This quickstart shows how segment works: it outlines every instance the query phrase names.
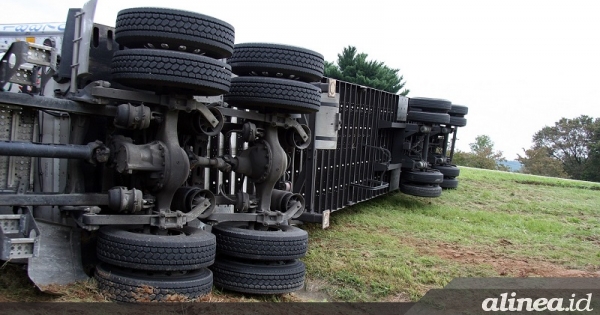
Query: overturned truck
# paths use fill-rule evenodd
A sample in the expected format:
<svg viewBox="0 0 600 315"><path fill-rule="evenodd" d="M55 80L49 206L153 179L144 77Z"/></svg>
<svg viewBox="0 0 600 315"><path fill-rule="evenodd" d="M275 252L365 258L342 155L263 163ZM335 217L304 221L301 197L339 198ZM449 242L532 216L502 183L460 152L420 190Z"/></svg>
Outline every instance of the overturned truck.
<svg viewBox="0 0 600 315"><path fill-rule="evenodd" d="M328 227L330 213L393 191L424 197L439 197L443 188L457 188L459 171L452 161L457 128L466 125L467 108L442 99L410 98L323 77L323 55L295 46L256 43L234 44L234 28L227 23L198 13L160 8L135 8L119 11L114 28L92 22L96 1L89 1L82 9L70 9L59 46L54 41L36 42L16 41L5 50L0 65L0 228L0 260L28 264L28 276L42 291L52 284L65 284L95 276L100 290L109 298L118 301L161 300L174 293L193 298L209 293L212 287L253 294L280 294L302 288L306 269L300 259L307 252L308 234L295 225L310 221Z"/></svg>

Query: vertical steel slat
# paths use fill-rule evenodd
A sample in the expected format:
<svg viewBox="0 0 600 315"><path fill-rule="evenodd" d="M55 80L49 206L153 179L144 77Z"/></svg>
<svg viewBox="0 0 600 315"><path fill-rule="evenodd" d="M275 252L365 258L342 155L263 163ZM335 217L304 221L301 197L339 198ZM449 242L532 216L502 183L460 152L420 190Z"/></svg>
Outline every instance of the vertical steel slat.
<svg viewBox="0 0 600 315"><path fill-rule="evenodd" d="M369 89L366 94L364 103L365 117L363 125L363 133L365 142L369 145L373 145L374 138L370 136L369 124L372 120L373 114L370 110L369 104L374 92ZM368 171L370 164L374 162L371 158L373 154L374 150L373 148L366 148L364 155L365 156L362 167L364 175L363 178L363 184L369 184L367 180L372 178L373 174ZM363 189L364 200L369 200L370 191L366 189Z"/></svg>
<svg viewBox="0 0 600 315"><path fill-rule="evenodd" d="M332 176L331 191L331 195L330 202L328 206L332 211L337 210L337 201L339 197L338 188L337 184L339 179L338 159L339 145L340 142L338 138L338 148L335 150L333 150L333 156L331 165L332 167ZM339 107L338 110L339 113Z"/></svg>
<svg viewBox="0 0 600 315"><path fill-rule="evenodd" d="M323 165L325 165L325 151L327 150L319 150L319 162L318 167L317 169L319 173L318 176L318 187L317 185L319 192L319 210L320 208L322 212L323 211L325 210L325 199L326 197L324 189L325 184L323 182L323 176L325 172L323 169Z"/></svg>
<svg viewBox="0 0 600 315"><path fill-rule="evenodd" d="M357 171L357 161L359 156L358 147L359 146L358 131L357 127L358 127L359 116L358 109L358 99L357 95L359 86L352 86L351 101L352 106L351 107L352 112L351 117L351 132L352 136L351 161L351 174L352 174L350 183L357 183L358 178ZM349 194L352 198L352 202L356 202L358 200L356 194L356 190L353 186L349 186Z"/></svg>
<svg viewBox="0 0 600 315"><path fill-rule="evenodd" d="M328 210L328 203L331 195L329 190L330 168L329 169L330 162L330 151L332 150L324 150L324 159L323 169L322 169L324 173L324 189L323 208L324 210Z"/></svg>
<svg viewBox="0 0 600 315"><path fill-rule="evenodd" d="M338 134L341 140L340 141L341 146L338 148L341 152L340 157L340 166L341 170L340 175L340 179L338 183L340 193L339 200L338 204L336 208L341 208L345 206L347 198L347 187L346 183L347 175L347 169L346 164L348 157L348 138L347 140L348 120L349 114L347 110L346 91L345 93L346 84L342 82L339 83L340 101L340 113L342 121L341 129Z"/></svg>
<svg viewBox="0 0 600 315"><path fill-rule="evenodd" d="M368 143L371 146L377 146L377 134L373 132L373 126L375 126L375 119L378 115L377 111L374 111L373 108L377 108L379 104L375 103L378 92L377 90L371 90L366 101L365 107L369 115L368 116L367 122L365 125L365 133L367 137ZM364 177L369 180L374 178L374 174L372 170L373 166L378 155L379 151L373 148L368 149L364 168L366 176ZM372 199L373 191L369 190L365 190L365 199Z"/></svg>
<svg viewBox="0 0 600 315"><path fill-rule="evenodd" d="M376 128L377 124L377 118L379 115L380 109L379 111L380 104L378 101L379 91L374 90L370 93L367 106L369 114L369 118L368 122L366 126L367 137L369 140L369 145L374 147L378 147L378 133ZM365 169L369 179L375 179L374 169L374 165L379 159L380 151L372 148L368 152L367 163ZM373 197L374 192L370 190L365 191L367 200Z"/></svg>
<svg viewBox="0 0 600 315"><path fill-rule="evenodd" d="M366 104L367 104L367 100L370 94L370 89L364 89L361 94L361 112L359 126L360 124L360 140L361 142L359 171L360 175L360 184L366 184L365 179L369 176L365 171L365 166L367 162L369 152L367 147L364 146L369 144L369 140L366 136L366 124L369 115ZM361 188L358 189L359 192L360 200L363 201L366 199L366 190Z"/></svg>
<svg viewBox="0 0 600 315"><path fill-rule="evenodd" d="M345 147L344 166L344 170L343 193L344 195L341 206L346 206L350 197L349 184L351 180L351 167L350 169L351 155L352 151L351 150L352 145L351 132L351 112L350 95L349 86L344 82L344 101L345 107L344 114L345 112L344 125L344 136L346 143Z"/></svg>

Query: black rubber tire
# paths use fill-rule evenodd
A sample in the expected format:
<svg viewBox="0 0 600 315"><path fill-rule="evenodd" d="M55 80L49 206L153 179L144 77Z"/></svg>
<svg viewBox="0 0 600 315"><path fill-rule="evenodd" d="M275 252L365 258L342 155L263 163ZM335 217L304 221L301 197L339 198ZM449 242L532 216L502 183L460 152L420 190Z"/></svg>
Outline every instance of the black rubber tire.
<svg viewBox="0 0 600 315"><path fill-rule="evenodd" d="M281 226L270 228L270 231L251 230L247 228L248 224L244 222L238 223L233 222L219 224L213 227L212 231L216 237L218 253L233 257L260 260L292 260L305 256L308 246L308 234L305 230L292 226Z"/></svg>
<svg viewBox="0 0 600 315"><path fill-rule="evenodd" d="M453 104L451 108L448 112L451 116L462 117L463 117L468 114L468 106L456 105Z"/></svg>
<svg viewBox="0 0 600 315"><path fill-rule="evenodd" d="M446 113L450 110L452 105L450 101L442 99L429 98L419 97L409 98L408 103L410 111L412 108L419 109L425 112L429 112Z"/></svg>
<svg viewBox="0 0 600 315"><path fill-rule="evenodd" d="M318 53L307 49L297 47L284 45L260 43L235 44L233 54L227 61L231 66L233 73L240 76L259 76L276 77L307 82L315 82L320 81L323 76L324 70L324 56Z"/></svg>
<svg viewBox="0 0 600 315"><path fill-rule="evenodd" d="M277 78L261 77L236 77L231 80L231 88L229 93L224 96L224 101L232 106L268 112L299 113L311 113L316 112L320 109L321 94L320 89L308 83Z"/></svg>
<svg viewBox="0 0 600 315"><path fill-rule="evenodd" d="M158 235L138 233L136 229L116 226L108 226L100 229L98 234L97 255L101 261L117 266L136 269L154 271L177 271L198 269L211 265L214 261L216 253L216 239L213 234L196 228L188 227L178 230L170 230L171 233L181 233L177 235Z"/></svg>
<svg viewBox="0 0 600 315"><path fill-rule="evenodd" d="M467 124L467 119L462 117L458 117L450 116L450 119L448 125L454 126L457 127L465 127Z"/></svg>
<svg viewBox="0 0 600 315"><path fill-rule="evenodd" d="M458 186L458 179L452 178L444 178L444 181L439 185L444 189L456 189Z"/></svg>
<svg viewBox="0 0 600 315"><path fill-rule="evenodd" d="M223 257L219 257L211 267L214 275L214 285L218 288L244 293L257 294L281 294L296 291L302 288L304 284L305 272L305 267L304 263L298 260L271 262L270 263L258 261L236 261Z"/></svg>
<svg viewBox="0 0 600 315"><path fill-rule="evenodd" d="M206 268L186 272L164 273L158 273L150 274L146 272L121 268L101 263L96 266L95 278L98 284L99 290L110 300L122 302L142 302L165 301L181 301L182 298L194 299L210 293L213 285L213 276L211 271Z"/></svg>
<svg viewBox="0 0 600 315"><path fill-rule="evenodd" d="M439 197L442 192L442 188L438 185L430 185L410 183L400 183L400 192L410 195L422 197Z"/></svg>
<svg viewBox="0 0 600 315"><path fill-rule="evenodd" d="M438 184L443 181L444 175L436 170L431 170L421 171L417 170L415 171L411 171L401 172L401 180L408 181L416 183L425 184Z"/></svg>
<svg viewBox="0 0 600 315"><path fill-rule="evenodd" d="M115 30L115 41L121 45L130 48L160 48L187 52L204 54L209 57L220 59L230 57L233 51L235 33L232 25L212 17L188 11L162 8L130 8L118 12Z"/></svg>
<svg viewBox="0 0 600 315"><path fill-rule="evenodd" d="M231 83L231 75L230 66L223 62L208 57L173 51L149 49L129 49L115 52L112 59L111 71L113 80L130 87L154 91L158 93L173 93L190 94L206 96L214 96L223 94L229 91Z"/></svg>
<svg viewBox="0 0 600 315"><path fill-rule="evenodd" d="M446 177L458 177L460 174L460 168L454 165L434 165L433 168L438 170L439 171Z"/></svg>
<svg viewBox="0 0 600 315"><path fill-rule="evenodd" d="M417 111L409 111L407 116L407 120L410 121L423 123L442 124L446 124L450 121L450 117L448 114L442 113L421 112Z"/></svg>

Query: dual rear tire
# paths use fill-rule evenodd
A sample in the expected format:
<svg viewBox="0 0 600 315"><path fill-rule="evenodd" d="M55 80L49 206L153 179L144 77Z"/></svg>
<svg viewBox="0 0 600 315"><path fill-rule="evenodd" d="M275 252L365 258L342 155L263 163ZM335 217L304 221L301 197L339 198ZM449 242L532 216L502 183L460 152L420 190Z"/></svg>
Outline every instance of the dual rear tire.
<svg viewBox="0 0 600 315"><path fill-rule="evenodd" d="M295 113L311 113L319 111L321 99L321 89L309 83L321 80L324 70L324 59L322 55L303 48L283 45L258 43L236 44L232 56L228 60L233 73L239 76L233 79L230 92L224 97L224 101L235 107L254 110L262 112Z"/></svg>
<svg viewBox="0 0 600 315"><path fill-rule="evenodd" d="M161 235L144 233L143 229L134 227L125 227L110 226L100 229L98 234L97 251L98 259L103 262L96 266L95 276L99 288L108 299L124 302L179 301L183 299L194 299L210 293L213 283L213 274L207 267L214 263L216 252L216 239L214 235L208 232L190 227L168 230L167 234Z"/></svg>
<svg viewBox="0 0 600 315"><path fill-rule="evenodd" d="M293 226L270 227L262 230L253 229L246 223L237 223L233 222L219 224L213 228L213 232L216 236L218 257L211 268L214 274L214 283L216 287L237 292L255 294L277 294L293 292L303 287L305 274L305 265L298 259L306 255L308 244L308 232Z"/></svg>

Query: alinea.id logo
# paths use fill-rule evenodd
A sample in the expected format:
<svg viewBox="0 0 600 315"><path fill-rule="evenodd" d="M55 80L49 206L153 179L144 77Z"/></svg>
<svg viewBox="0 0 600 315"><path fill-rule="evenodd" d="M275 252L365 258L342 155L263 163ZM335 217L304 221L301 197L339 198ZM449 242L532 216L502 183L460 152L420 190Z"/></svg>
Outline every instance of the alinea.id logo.
<svg viewBox="0 0 600 315"><path fill-rule="evenodd" d="M564 311L577 311L581 312L594 310L590 306L592 297L591 293L585 295L585 298L576 299L576 294L571 294L571 298L566 299L562 298L539 298L535 299L529 298L516 298L516 292L510 293L511 299L508 297L509 293L502 293L499 298L486 298L482 303L482 310L488 312L493 312L500 311L504 312L509 311L555 311L559 312Z"/></svg>

